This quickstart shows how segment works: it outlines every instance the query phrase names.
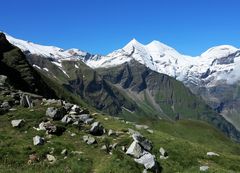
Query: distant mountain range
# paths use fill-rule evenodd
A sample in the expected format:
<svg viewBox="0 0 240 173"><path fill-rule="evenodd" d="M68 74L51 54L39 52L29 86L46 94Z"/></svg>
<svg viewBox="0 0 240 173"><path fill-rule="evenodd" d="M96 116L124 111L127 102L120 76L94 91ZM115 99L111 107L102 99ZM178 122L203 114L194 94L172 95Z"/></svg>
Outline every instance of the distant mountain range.
<svg viewBox="0 0 240 173"><path fill-rule="evenodd" d="M238 114L240 110L239 106L240 102L239 98L240 94L238 85L240 77L237 68L240 62L240 50L231 46L219 46L210 49L198 57L193 57L182 55L172 48L157 41L154 41L147 45L143 45L134 39L123 48L115 51L106 56L95 55L76 49L64 50L60 48L52 46L44 46L32 43L27 41L16 39L6 34L6 39L12 44L21 49L29 63L36 71L46 85L53 91L52 95L59 97L68 97L73 100L89 105L99 110L105 111L110 114L122 116L128 119L138 119L140 120L166 118L172 121L180 119L195 119L209 122L229 136L237 140L240 140L240 133L229 123L225 119L232 123L238 129L240 129L240 117ZM225 118L220 115L218 113L222 114Z"/></svg>

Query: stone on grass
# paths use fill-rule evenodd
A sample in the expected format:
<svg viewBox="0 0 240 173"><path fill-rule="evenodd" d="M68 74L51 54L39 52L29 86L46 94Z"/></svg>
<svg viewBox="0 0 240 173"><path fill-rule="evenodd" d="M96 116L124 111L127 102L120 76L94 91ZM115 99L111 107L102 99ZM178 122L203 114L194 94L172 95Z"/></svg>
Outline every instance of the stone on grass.
<svg viewBox="0 0 240 173"><path fill-rule="evenodd" d="M149 129L146 130L151 134L155 133L154 132L153 130Z"/></svg>
<svg viewBox="0 0 240 173"><path fill-rule="evenodd" d="M140 145L137 143L139 142L133 141L132 144L131 144L126 152L126 154L130 155L136 158L138 158L142 156L144 152L144 151Z"/></svg>
<svg viewBox="0 0 240 173"><path fill-rule="evenodd" d="M121 146L122 151L126 152L126 147L125 146Z"/></svg>
<svg viewBox="0 0 240 173"><path fill-rule="evenodd" d="M65 115L61 120L61 122L65 124L69 124L73 123L73 118L71 116L67 115Z"/></svg>
<svg viewBox="0 0 240 173"><path fill-rule="evenodd" d="M44 143L44 138L43 138L39 136L35 136L34 138L33 136L33 144L36 145L43 145Z"/></svg>
<svg viewBox="0 0 240 173"><path fill-rule="evenodd" d="M207 152L207 156L218 156L220 155L214 152Z"/></svg>
<svg viewBox="0 0 240 173"><path fill-rule="evenodd" d="M71 133L70 136L72 137L76 136L76 133Z"/></svg>
<svg viewBox="0 0 240 173"><path fill-rule="evenodd" d="M111 136L116 135L116 132L113 130L111 128L108 132L108 136Z"/></svg>
<svg viewBox="0 0 240 173"><path fill-rule="evenodd" d="M75 117L81 121L81 122L85 122L87 120L91 118L92 117L88 114L80 114L82 115L78 115Z"/></svg>
<svg viewBox="0 0 240 173"><path fill-rule="evenodd" d="M67 155L68 151L67 153L67 149L63 149L61 152L62 155Z"/></svg>
<svg viewBox="0 0 240 173"><path fill-rule="evenodd" d="M67 112L66 111L62 106L62 108L58 108L50 107L46 110L46 116L48 116L52 118L54 120L60 120L65 116Z"/></svg>
<svg viewBox="0 0 240 173"><path fill-rule="evenodd" d="M135 141L139 143L145 150L150 151L151 151L152 147L152 142L147 139L141 135L137 134L133 134L132 137L134 140Z"/></svg>
<svg viewBox="0 0 240 173"><path fill-rule="evenodd" d="M17 109L16 108L12 108L8 110L12 112L17 111Z"/></svg>
<svg viewBox="0 0 240 173"><path fill-rule="evenodd" d="M68 111L70 111L73 106L73 104L69 103L64 103L64 108Z"/></svg>
<svg viewBox="0 0 240 173"><path fill-rule="evenodd" d="M8 101L4 101L1 105L1 108L8 110L11 108L11 107Z"/></svg>
<svg viewBox="0 0 240 173"><path fill-rule="evenodd" d="M39 157L34 153L35 154L31 154L30 153L29 158L28 164L33 164L31 163L38 162L39 161Z"/></svg>
<svg viewBox="0 0 240 173"><path fill-rule="evenodd" d="M86 120L83 122L86 124L92 124L94 122L94 118L90 118Z"/></svg>
<svg viewBox="0 0 240 173"><path fill-rule="evenodd" d="M78 115L80 113L81 109L78 105L73 105L71 108L72 113L73 112L76 112Z"/></svg>
<svg viewBox="0 0 240 173"><path fill-rule="evenodd" d="M132 135L137 134L137 135L141 135L140 132L134 130L130 128L129 127L128 132L131 136Z"/></svg>
<svg viewBox="0 0 240 173"><path fill-rule="evenodd" d="M53 124L52 124L49 122L45 124L45 129L46 127L47 134L51 134L59 136L63 134L62 133L67 129L65 127L61 126L57 126Z"/></svg>
<svg viewBox="0 0 240 173"><path fill-rule="evenodd" d="M140 130L143 129L147 130L149 127L150 126L144 125L137 125L139 124L135 125L136 129Z"/></svg>
<svg viewBox="0 0 240 173"><path fill-rule="evenodd" d="M116 148L118 144L119 143L115 143L112 145L111 146L112 149L116 149Z"/></svg>
<svg viewBox="0 0 240 173"><path fill-rule="evenodd" d="M145 169L150 170L156 170L158 169L158 165L155 159L155 156L150 153L147 153L145 154L138 159L134 159L135 161L136 162L140 164L144 165Z"/></svg>
<svg viewBox="0 0 240 173"><path fill-rule="evenodd" d="M6 85L7 77L8 76L0 75L0 86L5 86Z"/></svg>
<svg viewBox="0 0 240 173"><path fill-rule="evenodd" d="M84 135L83 137L83 141L87 143L88 145L95 144L97 142L94 137L88 135Z"/></svg>
<svg viewBox="0 0 240 173"><path fill-rule="evenodd" d="M20 127L24 124L24 120L22 119L18 119L20 120L13 120L11 121L12 127Z"/></svg>
<svg viewBox="0 0 240 173"><path fill-rule="evenodd" d="M104 144L101 148L101 150L107 150L107 146L105 145Z"/></svg>
<svg viewBox="0 0 240 173"><path fill-rule="evenodd" d="M90 133L93 135L99 136L104 134L104 129L102 125L98 122L94 122L91 126Z"/></svg>
<svg viewBox="0 0 240 173"><path fill-rule="evenodd" d="M52 164L54 164L56 161L56 159L53 155L47 154L46 157L48 161Z"/></svg>
<svg viewBox="0 0 240 173"><path fill-rule="evenodd" d="M162 147L159 149L160 155L160 159L164 159L163 160L168 158L168 154Z"/></svg>
<svg viewBox="0 0 240 173"><path fill-rule="evenodd" d="M203 172L208 171L209 167L207 166L200 166L200 168L199 168L201 172Z"/></svg>
<svg viewBox="0 0 240 173"><path fill-rule="evenodd" d="M39 130L46 130L45 124L47 123L45 122L41 122L39 125L38 131ZM50 122L49 121L49 123L50 123Z"/></svg>

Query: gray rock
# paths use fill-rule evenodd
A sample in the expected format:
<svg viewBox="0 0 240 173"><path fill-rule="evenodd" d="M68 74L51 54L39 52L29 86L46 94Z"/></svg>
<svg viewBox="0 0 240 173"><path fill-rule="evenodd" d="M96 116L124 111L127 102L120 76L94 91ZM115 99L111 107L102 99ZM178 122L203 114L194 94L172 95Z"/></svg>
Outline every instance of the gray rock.
<svg viewBox="0 0 240 173"><path fill-rule="evenodd" d="M65 115L61 120L61 122L65 124L69 124L73 123L73 118L71 116L67 115Z"/></svg>
<svg viewBox="0 0 240 173"><path fill-rule="evenodd" d="M116 149L116 148L118 145L118 143L114 143L111 147L112 149Z"/></svg>
<svg viewBox="0 0 240 173"><path fill-rule="evenodd" d="M48 161L52 164L54 164L56 161L56 159L53 155L47 154L46 157Z"/></svg>
<svg viewBox="0 0 240 173"><path fill-rule="evenodd" d="M67 113L65 109L63 108L59 108L49 107L46 111L46 116L48 116L52 118L54 120L61 120L66 114Z"/></svg>
<svg viewBox="0 0 240 173"><path fill-rule="evenodd" d="M101 150L107 150L108 147L105 145L104 144L101 148Z"/></svg>
<svg viewBox="0 0 240 173"><path fill-rule="evenodd" d="M33 144L36 145L43 145L44 143L44 138L43 138L39 136L35 136L34 138L33 136Z"/></svg>
<svg viewBox="0 0 240 173"><path fill-rule="evenodd" d="M50 99L42 99L43 104L46 105L53 105L53 104L58 106L62 106L62 100Z"/></svg>
<svg viewBox="0 0 240 173"><path fill-rule="evenodd" d="M155 159L155 156L150 153L147 153L145 154L138 159L134 159L135 161L136 162L140 164L144 165L145 169L150 170L157 170L158 169L158 165ZM154 171L156 172L158 171Z"/></svg>
<svg viewBox="0 0 240 173"><path fill-rule="evenodd" d="M20 101L19 100L15 100L14 103L16 105L20 105Z"/></svg>
<svg viewBox="0 0 240 173"><path fill-rule="evenodd" d="M8 101L4 101L1 105L1 109L2 108L6 110L9 110L11 107Z"/></svg>
<svg viewBox="0 0 240 173"><path fill-rule="evenodd" d="M82 115L77 115L76 118L83 122L84 122L92 117L88 114L80 114Z"/></svg>
<svg viewBox="0 0 240 173"><path fill-rule="evenodd" d="M209 167L210 166L200 166L200 168L199 168L201 172L203 172L208 171Z"/></svg>
<svg viewBox="0 0 240 173"><path fill-rule="evenodd" d="M81 110L81 108L77 105L73 105L71 108L72 113L73 112L76 112L76 114L79 114Z"/></svg>
<svg viewBox="0 0 240 173"><path fill-rule="evenodd" d="M130 128L129 127L128 132L131 136L132 135L137 134L137 135L141 135L140 132L134 130Z"/></svg>
<svg viewBox="0 0 240 173"><path fill-rule="evenodd" d="M0 76L0 86L6 86L7 76L1 75Z"/></svg>
<svg viewBox="0 0 240 173"><path fill-rule="evenodd" d="M151 134L155 133L154 132L153 130L149 129L146 130Z"/></svg>
<svg viewBox="0 0 240 173"><path fill-rule="evenodd" d="M57 125L52 124L49 122L47 123L45 123L44 127L46 128L47 134L51 134L58 135L58 136L62 135L62 133L66 130L65 127L59 126L55 126Z"/></svg>
<svg viewBox="0 0 240 173"><path fill-rule="evenodd" d="M94 122L91 126L90 133L93 135L99 136L97 135L103 135L104 133L104 129L102 125L98 122Z"/></svg>
<svg viewBox="0 0 240 173"><path fill-rule="evenodd" d="M61 152L62 155L67 155L68 151L67 153L67 149L63 149Z"/></svg>
<svg viewBox="0 0 240 173"><path fill-rule="evenodd" d="M69 115L78 115L78 113L73 111L71 111L70 110Z"/></svg>
<svg viewBox="0 0 240 173"><path fill-rule="evenodd" d="M45 122L41 122L39 125L39 130L46 130L46 122ZM47 122L47 123L51 123L49 122Z"/></svg>
<svg viewBox="0 0 240 173"><path fill-rule="evenodd" d="M139 124L135 125L136 129L140 129L138 130L145 129L146 130L150 128L146 125L137 125Z"/></svg>
<svg viewBox="0 0 240 173"><path fill-rule="evenodd" d="M35 154L30 154L29 157L28 164L34 163L39 161L39 157L34 153Z"/></svg>
<svg viewBox="0 0 240 173"><path fill-rule="evenodd" d="M84 135L83 137L83 141L87 143L89 145L96 143L97 143L97 142L94 137L88 135Z"/></svg>
<svg viewBox="0 0 240 173"><path fill-rule="evenodd" d="M164 156L160 155L160 159L163 160L164 160L168 159L168 156Z"/></svg>
<svg viewBox="0 0 240 173"><path fill-rule="evenodd" d="M75 121L73 124L73 125L78 126L80 124L79 121Z"/></svg>
<svg viewBox="0 0 240 173"><path fill-rule="evenodd" d="M164 160L168 158L168 154L162 147L159 149L160 155L160 159L163 159Z"/></svg>
<svg viewBox="0 0 240 173"><path fill-rule="evenodd" d="M17 109L16 108L12 108L8 110L12 112L17 111Z"/></svg>
<svg viewBox="0 0 240 173"><path fill-rule="evenodd" d="M20 120L13 120L11 121L12 127L22 127L20 126L24 125L24 120L22 119L18 119Z"/></svg>
<svg viewBox="0 0 240 173"><path fill-rule="evenodd" d="M68 111L70 111L73 106L73 104L69 103L64 103L64 108Z"/></svg>
<svg viewBox="0 0 240 173"><path fill-rule="evenodd" d="M141 146L137 143L139 142L134 141L133 142L130 146L126 152L126 154L130 155L136 158L139 158L145 153Z"/></svg>
<svg viewBox="0 0 240 173"><path fill-rule="evenodd" d="M121 146L122 151L126 152L126 147L125 146Z"/></svg>
<svg viewBox="0 0 240 173"><path fill-rule="evenodd" d="M94 122L94 118L90 118L86 120L83 122L86 124L92 124Z"/></svg>
<svg viewBox="0 0 240 173"><path fill-rule="evenodd" d="M108 132L108 136L112 136L116 135L116 132L113 130L111 128Z"/></svg>
<svg viewBox="0 0 240 173"><path fill-rule="evenodd" d="M207 152L207 156L211 156L209 157L214 156L218 156L220 155L214 152Z"/></svg>
<svg viewBox="0 0 240 173"><path fill-rule="evenodd" d="M31 97L25 94L24 93L21 97L20 102L20 104L22 107L31 108L33 107L33 103Z"/></svg>
<svg viewBox="0 0 240 173"><path fill-rule="evenodd" d="M76 133L71 133L70 136L72 137L76 136Z"/></svg>
<svg viewBox="0 0 240 173"><path fill-rule="evenodd" d="M132 137L134 140L135 141L139 143L145 150L150 151L151 151L152 147L152 142L147 139L141 135L137 134L133 134Z"/></svg>

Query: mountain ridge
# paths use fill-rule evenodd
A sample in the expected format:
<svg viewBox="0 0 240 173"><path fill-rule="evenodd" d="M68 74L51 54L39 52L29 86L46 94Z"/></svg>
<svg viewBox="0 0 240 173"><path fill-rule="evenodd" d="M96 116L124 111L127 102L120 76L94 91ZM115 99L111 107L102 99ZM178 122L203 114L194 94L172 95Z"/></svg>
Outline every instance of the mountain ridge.
<svg viewBox="0 0 240 173"><path fill-rule="evenodd" d="M199 95L214 109L218 111L229 121L235 125L240 130L240 119L237 114L240 112L238 109L240 95L238 91L238 85L240 77L240 72L237 67L240 65L240 50L232 46L228 45L216 46L209 49L197 57L191 57L184 55L182 55L174 49L164 44L157 41L153 41L146 45L141 44L135 38L126 45L126 46L111 53L106 56L97 55L93 55L89 53L80 51L77 49L64 50L60 48L54 48L53 51L47 52L47 55L43 53L43 57L51 59L53 63L57 64L60 69L65 72L61 66L61 62L66 61L75 61L80 59L86 64L94 69L101 68L110 68L130 61L134 59L152 70L161 73L166 74L184 83L194 94ZM27 51L22 45L22 50L26 54L30 53L30 54L34 53L34 50ZM15 44L16 40L13 39L12 43ZM8 36L11 43L12 37ZM31 65L38 67L35 63ZM54 54L54 50L55 50L59 51ZM28 42L24 42L24 44L28 44ZM41 70L49 70L44 68ZM226 90L223 88L229 88Z"/></svg>

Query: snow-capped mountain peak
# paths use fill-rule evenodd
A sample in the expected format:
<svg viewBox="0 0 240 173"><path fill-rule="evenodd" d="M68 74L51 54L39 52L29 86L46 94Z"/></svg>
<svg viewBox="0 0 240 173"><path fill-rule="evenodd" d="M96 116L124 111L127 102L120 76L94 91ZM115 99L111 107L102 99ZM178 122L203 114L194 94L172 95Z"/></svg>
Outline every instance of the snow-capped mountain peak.
<svg viewBox="0 0 240 173"><path fill-rule="evenodd" d="M78 49L73 49L65 50L61 48L53 46L45 46L33 43L29 41L25 41L20 39L15 38L5 33L3 34L5 34L8 41L12 44L18 47L24 52L28 54L32 54L37 55L48 58L50 58L58 60L69 58L75 58L75 56L85 56L86 54L86 52L81 51Z"/></svg>
<svg viewBox="0 0 240 173"><path fill-rule="evenodd" d="M173 48L166 45L158 41L154 40L153 41L146 45L146 47L150 50L155 51L162 52L170 50L173 51L174 50L175 51Z"/></svg>
<svg viewBox="0 0 240 173"><path fill-rule="evenodd" d="M127 51L128 49L132 49L133 47L138 48L142 49L141 48L145 46L139 42L134 38L135 39L132 39L129 43L125 45L122 49Z"/></svg>
<svg viewBox="0 0 240 173"><path fill-rule="evenodd" d="M219 45L221 46L216 46L209 49L205 52L202 55L201 53L201 57L214 59L215 58L219 58L226 57L230 55L235 53L235 52L239 50L238 48L237 50L237 48L230 45Z"/></svg>
<svg viewBox="0 0 240 173"><path fill-rule="evenodd" d="M226 45L217 46L209 49L198 57L192 57L180 54L180 53L171 47L165 44L155 40L146 45L142 44L135 39L133 39L121 49L119 49L111 53L106 56L94 55L82 51L78 49L74 49L64 50L60 48L52 46L43 46L30 42L14 38L6 34L8 40L13 44L19 47L25 54L36 54L45 57L49 57L57 61L66 60L73 60L80 59L86 63L89 66L93 68L106 68L116 66L132 60L135 60L151 69L160 73L166 74L186 83L190 83L196 85L213 86L223 81L232 83L238 81L240 78L240 71L237 70L240 65L240 50L232 46Z"/></svg>

